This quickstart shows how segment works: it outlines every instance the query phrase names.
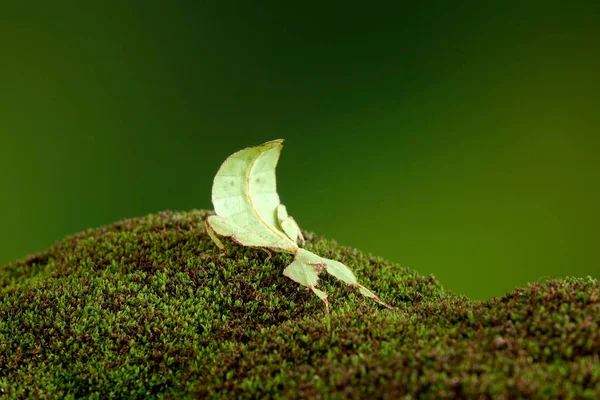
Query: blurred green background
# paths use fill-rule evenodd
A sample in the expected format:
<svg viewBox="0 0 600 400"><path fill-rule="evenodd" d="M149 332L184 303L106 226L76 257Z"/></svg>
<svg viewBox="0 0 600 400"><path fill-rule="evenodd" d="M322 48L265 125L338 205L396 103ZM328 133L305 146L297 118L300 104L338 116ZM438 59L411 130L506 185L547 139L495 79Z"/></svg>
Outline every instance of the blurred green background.
<svg viewBox="0 0 600 400"><path fill-rule="evenodd" d="M499 296L527 282L571 275L600 277L598 250L600 159L600 2L472 2L431 2L409 5L288 2L253 4L249 2L57 2L5 2L0 8L0 265L44 249L72 232L166 209L212 208L209 196L213 177L223 160L236 150L277 138L287 139L277 172L280 197L303 228L411 267L423 274L435 274L445 287L478 300Z"/></svg>

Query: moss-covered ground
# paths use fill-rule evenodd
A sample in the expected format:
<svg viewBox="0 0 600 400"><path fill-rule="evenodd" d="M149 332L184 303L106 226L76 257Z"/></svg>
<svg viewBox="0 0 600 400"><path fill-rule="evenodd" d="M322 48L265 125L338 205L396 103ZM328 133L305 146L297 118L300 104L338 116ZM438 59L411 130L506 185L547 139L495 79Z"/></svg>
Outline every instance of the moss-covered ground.
<svg viewBox="0 0 600 400"><path fill-rule="evenodd" d="M283 276L281 271L292 260L290 255L273 253L270 259L265 251L241 247L225 240L228 250L221 255L205 233L203 222L208 212L196 211L179 213L165 212L124 221L73 235L43 252L0 268L0 397L13 398L267 398L272 397L295 398L600 398L600 286L598 280L570 278L533 284L501 297L478 303L444 290L433 277L420 276L415 271L307 233L307 249L347 264L365 285L400 310L393 311L380 306L340 282L323 275L321 286L329 295L331 315L327 316L322 302L315 295Z"/></svg>

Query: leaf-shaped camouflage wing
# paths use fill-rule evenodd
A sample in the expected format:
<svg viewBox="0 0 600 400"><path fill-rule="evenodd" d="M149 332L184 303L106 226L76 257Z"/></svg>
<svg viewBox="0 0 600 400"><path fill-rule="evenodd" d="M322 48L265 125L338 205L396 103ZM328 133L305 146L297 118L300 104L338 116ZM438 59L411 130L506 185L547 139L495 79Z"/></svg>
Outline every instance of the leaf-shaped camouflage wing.
<svg viewBox="0 0 600 400"><path fill-rule="evenodd" d="M295 241L279 228L277 210L281 203L276 190L276 180L275 171L284 140L280 139L238 151L227 158L220 168L214 179L212 193L212 201L217 215L209 217L207 221L207 229L216 243L222 247L221 243L214 235L213 231L222 236L231 236L233 240L242 245L254 247L266 248L295 254L298 247Z"/></svg>
<svg viewBox="0 0 600 400"><path fill-rule="evenodd" d="M371 291L357 282L356 278L350 269L340 262L324 258L298 247L297 241L305 242L300 229L294 219L288 215L286 207L282 204L276 190L276 182L275 171L282 147L283 140L279 139L238 151L225 160L214 179L212 194L212 199L216 214L207 218L206 230L218 247L223 251L224 247L216 235L229 236L236 242L241 245L287 252L295 255L293 262L283 270L284 275L298 283L311 289L328 307L327 294L316 287L319 273L325 270L333 276L351 286L358 288L361 294L372 299L389 308L393 308L383 302Z"/></svg>

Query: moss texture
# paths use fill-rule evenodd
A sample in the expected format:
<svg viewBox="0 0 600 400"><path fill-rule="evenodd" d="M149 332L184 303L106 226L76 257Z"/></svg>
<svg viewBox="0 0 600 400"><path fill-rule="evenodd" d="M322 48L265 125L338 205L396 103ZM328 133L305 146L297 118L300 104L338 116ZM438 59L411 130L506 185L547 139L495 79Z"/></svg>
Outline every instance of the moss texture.
<svg viewBox="0 0 600 400"><path fill-rule="evenodd" d="M444 290L434 278L421 276L409 269L306 232L308 250L346 263L364 284L373 289L385 301L399 307L399 311L387 310L333 279L323 276L321 288L329 293L331 316L327 316L319 298L282 275L283 268L291 261L291 256L244 248L225 240L228 251L221 256L206 234L203 223L208 211L177 212L166 212L128 220L73 235L45 251L0 268L0 394L10 398L262 398L267 397L352 398L424 398L483 397L600 398L600 287L597 279L568 279L528 285L502 297L478 303Z"/></svg>

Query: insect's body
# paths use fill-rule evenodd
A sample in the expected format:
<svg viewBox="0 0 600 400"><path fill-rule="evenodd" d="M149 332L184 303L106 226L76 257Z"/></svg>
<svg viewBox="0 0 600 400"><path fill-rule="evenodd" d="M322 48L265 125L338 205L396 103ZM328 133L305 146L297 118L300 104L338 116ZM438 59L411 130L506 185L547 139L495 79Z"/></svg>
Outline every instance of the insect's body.
<svg viewBox="0 0 600 400"><path fill-rule="evenodd" d="M298 239L304 246L305 242L300 229L294 219L288 215L286 207L282 204L276 191L275 169L282 147L283 140L279 139L261 145L240 150L227 158L215 176L212 191L212 199L216 214L206 220L206 230L219 249L224 250L224 246L216 235L227 236L240 245L290 253L295 255L294 261L284 269L283 274L293 280L309 288L328 305L327 296L324 292L316 288L319 273L324 270L350 285L358 287L362 294L373 299L389 308L393 308L382 302L369 290L358 283L352 271L343 264L336 261L323 258L298 246Z"/></svg>

